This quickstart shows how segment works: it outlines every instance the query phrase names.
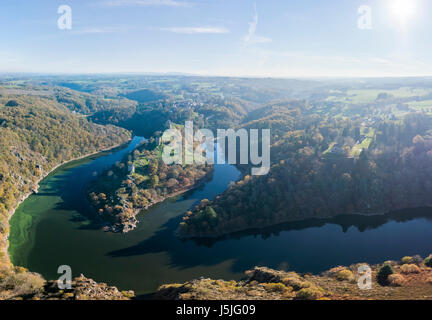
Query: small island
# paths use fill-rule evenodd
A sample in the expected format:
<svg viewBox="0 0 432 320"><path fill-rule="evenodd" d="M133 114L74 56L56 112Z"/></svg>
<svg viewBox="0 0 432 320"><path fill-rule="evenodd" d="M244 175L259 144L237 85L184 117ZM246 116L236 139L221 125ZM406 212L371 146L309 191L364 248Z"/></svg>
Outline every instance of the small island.
<svg viewBox="0 0 432 320"><path fill-rule="evenodd" d="M163 144L156 138L148 139L132 153L126 156L123 160L104 172L88 186L87 190L89 201L96 211L97 219L101 221L104 231L127 233L135 228L138 222L136 218L138 213L168 198L180 195L196 187L210 178L214 167L210 165L166 165L162 159Z"/></svg>

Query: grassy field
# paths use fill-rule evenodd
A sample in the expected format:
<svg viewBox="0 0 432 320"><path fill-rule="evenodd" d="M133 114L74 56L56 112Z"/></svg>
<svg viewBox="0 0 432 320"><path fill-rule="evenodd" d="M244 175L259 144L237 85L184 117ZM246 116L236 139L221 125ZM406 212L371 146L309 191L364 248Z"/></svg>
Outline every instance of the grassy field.
<svg viewBox="0 0 432 320"><path fill-rule="evenodd" d="M350 153L350 156L353 157L358 157L363 149L368 149L373 140L373 139L375 135L375 129L374 131L371 127L366 133L366 128L362 128L361 133L362 134L366 136L366 137L360 144L356 144L352 149Z"/></svg>
<svg viewBox="0 0 432 320"><path fill-rule="evenodd" d="M330 96L326 99L329 101L348 103L360 104L365 103L370 103L375 101L380 93L385 93L392 96L396 98L404 98L411 97L424 96L431 93L431 90L420 88L415 88L404 87L394 90L367 89L357 90L348 90L344 96Z"/></svg>
<svg viewBox="0 0 432 320"><path fill-rule="evenodd" d="M409 102L408 105L412 108L418 110L416 111L421 111L424 109L426 109L426 111L431 112L432 110L432 100L426 100L422 101L417 101Z"/></svg>

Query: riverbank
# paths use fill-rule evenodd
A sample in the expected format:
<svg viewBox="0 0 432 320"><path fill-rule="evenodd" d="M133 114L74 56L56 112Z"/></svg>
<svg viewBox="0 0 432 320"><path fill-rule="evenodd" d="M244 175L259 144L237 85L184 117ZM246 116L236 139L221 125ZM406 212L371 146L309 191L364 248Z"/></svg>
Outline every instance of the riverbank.
<svg viewBox="0 0 432 320"><path fill-rule="evenodd" d="M47 170L46 172L43 172L32 187L32 191L22 195L19 200L13 208L9 211L8 218L8 224L10 221L18 207L30 196L38 192L40 182L61 166L66 165L72 162L81 160L95 155L100 153L105 152L111 151L127 144L133 139L131 138L128 140L110 147L101 149L87 154L64 161ZM8 238L9 240L10 230L3 238L1 242L5 244L0 250L3 252L9 263L11 263L11 261L8 250L9 246Z"/></svg>
<svg viewBox="0 0 432 320"><path fill-rule="evenodd" d="M213 176L214 170L212 170L208 172L207 171L206 175L196 182L182 189L164 196L160 196L145 207L139 208L135 208L132 214L133 216L126 221L122 223L115 224L111 226L104 226L103 230L107 232L122 233L127 233L134 230L139 222L135 217L142 211L150 209L156 205L163 202L168 199L176 197L182 195L199 187L206 183ZM132 206L133 205L126 202L127 205Z"/></svg>

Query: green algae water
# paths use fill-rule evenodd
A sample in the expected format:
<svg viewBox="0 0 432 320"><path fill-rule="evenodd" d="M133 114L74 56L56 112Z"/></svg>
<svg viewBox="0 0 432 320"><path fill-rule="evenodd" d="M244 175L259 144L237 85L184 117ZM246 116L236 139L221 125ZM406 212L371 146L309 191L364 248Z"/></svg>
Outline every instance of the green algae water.
<svg viewBox="0 0 432 320"><path fill-rule="evenodd" d="M431 209L407 210L377 217L343 216L326 220L311 220L285 224L266 229L239 233L219 239L181 240L176 237L175 232L184 213L200 200L213 198L224 191L232 181L236 181L241 174L235 167L228 165L216 165L212 180L185 195L165 201L137 216L140 222L135 230L126 234L105 233L93 225L88 218L93 212L86 201L85 186L99 173L121 159L138 145L143 138L135 137L127 147L70 163L59 168L41 182L38 194L31 195L18 209L11 220L11 229L9 253L14 264L23 266L50 279L58 279L57 269L61 265L70 265L75 276L83 275L116 286L123 290L133 289L139 295L151 294L161 284L183 282L203 276L229 280L242 278L244 271L257 265L303 272L319 272L337 265L347 265L361 261L377 263L390 259L399 259L403 256L418 254L425 256L432 252L431 230Z"/></svg>

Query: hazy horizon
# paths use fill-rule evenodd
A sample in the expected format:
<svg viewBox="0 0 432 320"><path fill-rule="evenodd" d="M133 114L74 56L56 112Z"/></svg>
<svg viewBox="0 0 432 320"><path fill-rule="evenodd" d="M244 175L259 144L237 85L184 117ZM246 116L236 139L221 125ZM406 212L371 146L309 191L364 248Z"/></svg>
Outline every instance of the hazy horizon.
<svg viewBox="0 0 432 320"><path fill-rule="evenodd" d="M0 77L13 76L30 76L65 77L69 76L73 77L88 76L114 77L127 76L154 76L156 77L161 76L174 77L178 76L180 77L225 78L263 79L288 80L349 80L386 79L432 79L432 75L396 75L382 76L378 75L374 76L269 76L227 75L205 74L199 74L176 72L87 72L89 73L81 72L74 73L72 72L51 72L53 73L45 72L0 72Z"/></svg>

